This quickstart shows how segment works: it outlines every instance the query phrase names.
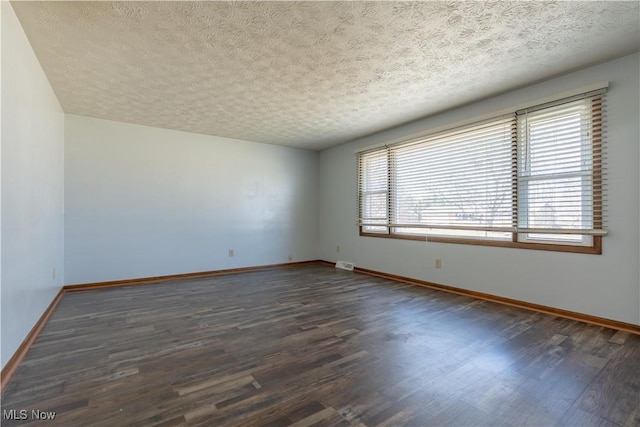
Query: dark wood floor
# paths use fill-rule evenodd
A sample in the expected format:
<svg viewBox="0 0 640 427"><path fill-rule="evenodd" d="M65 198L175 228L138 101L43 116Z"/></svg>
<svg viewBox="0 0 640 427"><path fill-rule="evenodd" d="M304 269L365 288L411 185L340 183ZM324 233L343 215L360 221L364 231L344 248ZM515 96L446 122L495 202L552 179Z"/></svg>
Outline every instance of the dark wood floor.
<svg viewBox="0 0 640 427"><path fill-rule="evenodd" d="M327 426L531 425L640 426L640 336L528 311L318 265L66 294L8 385L2 397L3 426L33 423L30 410L56 411L55 421L40 421L40 425L83 426L266 425ZM27 410L29 419L21 421L6 419L9 410Z"/></svg>

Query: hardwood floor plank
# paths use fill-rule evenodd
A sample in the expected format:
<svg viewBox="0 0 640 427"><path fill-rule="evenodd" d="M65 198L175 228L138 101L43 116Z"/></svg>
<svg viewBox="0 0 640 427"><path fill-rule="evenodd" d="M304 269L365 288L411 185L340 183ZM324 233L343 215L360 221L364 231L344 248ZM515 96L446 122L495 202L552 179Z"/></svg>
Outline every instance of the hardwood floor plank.
<svg viewBox="0 0 640 427"><path fill-rule="evenodd" d="M640 336L468 297L318 265L300 267L249 272L241 274L168 280L148 285L100 288L65 294L2 393L3 425L45 425L33 419L10 419L11 410L55 411L57 416L47 426L193 426L312 425L317 426L556 425L640 426Z"/></svg>
<svg viewBox="0 0 640 427"><path fill-rule="evenodd" d="M628 341L636 345L622 347L618 352L613 354L596 378L586 389L573 406L583 412L622 426L640 426L640 336L631 336Z"/></svg>

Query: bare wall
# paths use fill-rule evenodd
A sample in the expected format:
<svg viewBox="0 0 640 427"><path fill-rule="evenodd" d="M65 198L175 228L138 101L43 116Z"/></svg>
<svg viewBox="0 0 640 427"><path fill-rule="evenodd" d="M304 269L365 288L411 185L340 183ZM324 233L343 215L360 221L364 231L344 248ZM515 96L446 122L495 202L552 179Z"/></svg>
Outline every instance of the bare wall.
<svg viewBox="0 0 640 427"><path fill-rule="evenodd" d="M445 113L399 127L320 152L320 256L327 260L341 259L355 262L357 266L569 310L636 324L640 324L639 229L639 172L640 63L638 54L633 54ZM603 238L603 255L590 255L518 249L384 239L359 236L357 224L356 149L471 119L495 111L605 80L610 81L607 106L608 116L609 229L610 235ZM442 269L434 269L435 257L442 259ZM340 253L336 252L336 245L340 245Z"/></svg>
<svg viewBox="0 0 640 427"><path fill-rule="evenodd" d="M63 284L63 219L64 115L55 95L28 42L9 2L2 1L1 5L2 57L2 76L1 217L1 244L2 258L0 303L1 309L1 361L3 368Z"/></svg>
<svg viewBox="0 0 640 427"><path fill-rule="evenodd" d="M129 124L67 114L65 148L65 253L66 283L72 284L185 273L288 262L317 259L318 223L317 190L319 153L311 151ZM229 257L229 249L234 250L234 257Z"/></svg>

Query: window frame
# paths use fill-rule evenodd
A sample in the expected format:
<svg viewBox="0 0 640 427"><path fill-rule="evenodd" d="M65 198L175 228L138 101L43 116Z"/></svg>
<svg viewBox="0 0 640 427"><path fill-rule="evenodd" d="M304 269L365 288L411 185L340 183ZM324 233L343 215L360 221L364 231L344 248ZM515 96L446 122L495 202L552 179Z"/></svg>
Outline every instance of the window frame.
<svg viewBox="0 0 640 427"><path fill-rule="evenodd" d="M414 234L400 233L394 230L399 227L387 226L386 231L374 232L365 230L366 226L358 222L359 236L405 240L474 245L565 252L591 254L602 254L602 236L582 234L583 238L581 243L565 243L561 241L555 242L551 239L546 241L528 237L524 233L512 232L510 240L502 240L479 237L429 235L425 229L425 234ZM582 176L582 180L591 179L593 185L590 192L591 202L590 208L593 214L593 228L602 228L602 149L602 128L600 125L598 133L590 132L590 157L592 164L592 173L573 174ZM520 175L518 170L520 163L517 130L512 137L512 209L513 223L517 225L520 220L519 213L521 206L518 192ZM393 182L395 174L392 170L395 164L390 157L396 153L387 146L387 171L388 179L386 192L387 196L387 222L393 224L394 211L398 194ZM357 201L359 215L362 209L361 188L361 165L358 160L358 194ZM604 90L601 90L600 101L604 102ZM592 108L590 120L594 120L595 114ZM563 174L557 174L553 179L561 179ZM513 125L518 128L517 118ZM587 98L588 93L582 95ZM400 142L394 145L404 144Z"/></svg>

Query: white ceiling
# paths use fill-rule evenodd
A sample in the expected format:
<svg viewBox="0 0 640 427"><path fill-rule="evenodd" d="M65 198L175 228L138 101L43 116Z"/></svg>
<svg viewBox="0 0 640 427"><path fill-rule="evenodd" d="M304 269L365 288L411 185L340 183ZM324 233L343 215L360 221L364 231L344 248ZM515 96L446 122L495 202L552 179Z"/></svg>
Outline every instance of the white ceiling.
<svg viewBox="0 0 640 427"><path fill-rule="evenodd" d="M558 74L640 50L640 2L475 2L433 1L417 2L13 2L13 6L65 112L125 122L318 150Z"/></svg>

